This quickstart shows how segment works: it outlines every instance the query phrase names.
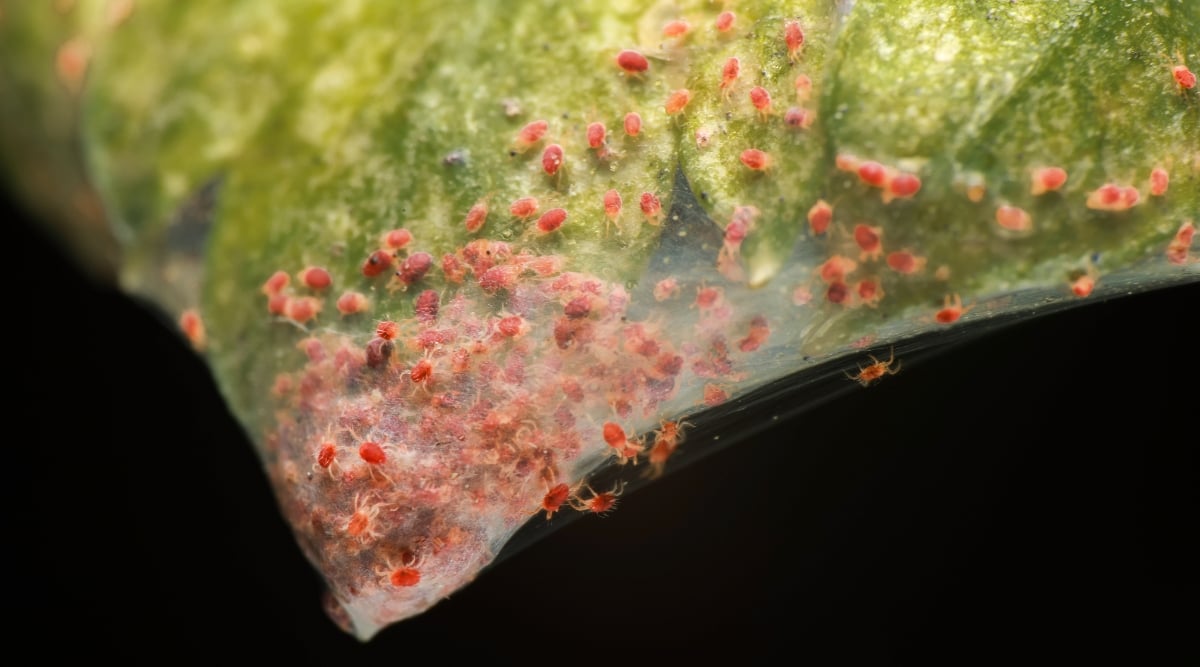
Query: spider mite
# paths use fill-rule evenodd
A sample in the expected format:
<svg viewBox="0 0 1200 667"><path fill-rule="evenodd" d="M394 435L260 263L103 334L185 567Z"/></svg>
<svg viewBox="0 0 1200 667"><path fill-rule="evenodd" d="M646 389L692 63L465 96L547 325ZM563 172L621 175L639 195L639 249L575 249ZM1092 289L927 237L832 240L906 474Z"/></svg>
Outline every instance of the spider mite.
<svg viewBox="0 0 1200 667"><path fill-rule="evenodd" d="M639 135L642 127L642 120L640 115L636 112L629 112L624 116L623 123L623 128L628 136L635 137Z"/></svg>
<svg viewBox="0 0 1200 667"><path fill-rule="evenodd" d="M1177 53L1177 63L1171 66L1171 73L1175 82L1179 87L1181 94L1196 87L1197 77L1185 64L1183 60L1182 55Z"/></svg>
<svg viewBox="0 0 1200 667"><path fill-rule="evenodd" d="M717 31L723 33L727 33L733 29L736 21L736 15L731 11L723 11L717 17L714 24Z"/></svg>
<svg viewBox="0 0 1200 667"><path fill-rule="evenodd" d="M643 192L640 196L639 205L649 224L658 225L661 220L661 203L658 197L652 193L648 192Z"/></svg>
<svg viewBox="0 0 1200 667"><path fill-rule="evenodd" d="M786 125L793 128L804 129L811 127L814 119L814 114L801 107L794 106L787 109L784 115L784 121Z"/></svg>
<svg viewBox="0 0 1200 667"><path fill-rule="evenodd" d="M387 460L386 454L382 447L376 442L372 441L364 441L359 448L359 454L361 459L367 463L373 465L379 465L384 464Z"/></svg>
<svg viewBox="0 0 1200 667"><path fill-rule="evenodd" d="M901 172L891 177L886 183L883 199L884 203L888 203L894 199L907 199L911 198L917 194L921 188L922 183L917 175L905 172Z"/></svg>
<svg viewBox="0 0 1200 667"><path fill-rule="evenodd" d="M424 277L433 264L433 256L426 252L417 252L407 257L396 272L396 276L404 286L406 288Z"/></svg>
<svg viewBox="0 0 1200 667"><path fill-rule="evenodd" d="M902 274L912 274L921 272L924 268L927 261L926 258L917 256L906 250L900 250L888 254L886 258L886 262L891 269Z"/></svg>
<svg viewBox="0 0 1200 667"><path fill-rule="evenodd" d="M412 241L413 237L412 233L405 228L398 228L384 233L381 240L383 247L393 250L399 250L405 247Z"/></svg>
<svg viewBox="0 0 1200 667"><path fill-rule="evenodd" d="M678 89L671 92L668 96L664 106L665 112L669 115L674 115L683 111L691 100L691 92L686 89Z"/></svg>
<svg viewBox="0 0 1200 667"><path fill-rule="evenodd" d="M881 236L883 231L881 226L870 226L859 222L854 228L853 233L854 238L861 250L860 256L860 260L877 260L882 253L882 249Z"/></svg>
<svg viewBox="0 0 1200 667"><path fill-rule="evenodd" d="M1167 248L1166 253L1167 258L1170 263L1180 265L1184 265L1188 263L1189 259L1189 252L1195 233L1195 227L1192 221L1185 221L1179 228Z"/></svg>
<svg viewBox="0 0 1200 667"><path fill-rule="evenodd" d="M1033 170L1031 176L1031 184L1030 191L1031 195L1036 196L1059 190L1066 182L1068 178L1067 172L1060 167L1040 167Z"/></svg>
<svg viewBox="0 0 1200 667"><path fill-rule="evenodd" d="M557 144L550 144L544 149L542 157L542 166L547 175L556 176L564 161L564 154L561 145Z"/></svg>
<svg viewBox="0 0 1200 667"><path fill-rule="evenodd" d="M961 298L958 294L948 295L944 297L943 308L936 312L934 318L936 322L943 324L948 324L953 323L960 319L962 315L969 311L971 307L964 307Z"/></svg>
<svg viewBox="0 0 1200 667"><path fill-rule="evenodd" d="M668 277L661 280L656 283L653 290L654 297L656 301L661 302L665 301L678 295L680 291L680 287L676 279L672 277Z"/></svg>
<svg viewBox="0 0 1200 667"><path fill-rule="evenodd" d="M468 233L473 233L479 231L483 226L486 221L488 213L488 207L486 201L480 200L473 205L466 214L464 221L464 227Z"/></svg>
<svg viewBox="0 0 1200 667"><path fill-rule="evenodd" d="M1084 298L1090 295L1094 289L1095 285L1095 277L1089 272L1073 280L1070 285L1072 293L1077 297Z"/></svg>
<svg viewBox="0 0 1200 667"><path fill-rule="evenodd" d="M394 350L395 344L390 340L380 337L376 337L368 341L365 350L365 363L368 368L379 368L386 365Z"/></svg>
<svg viewBox="0 0 1200 667"><path fill-rule="evenodd" d="M618 53L615 59L617 66L627 74L638 76L645 72L649 69L649 61L643 54L638 51L630 49L625 49Z"/></svg>
<svg viewBox="0 0 1200 667"><path fill-rule="evenodd" d="M604 194L603 203L606 219L605 233L607 234L609 225L616 225L620 234L620 227L617 223L623 204L622 199L618 191L614 189L610 189Z"/></svg>
<svg viewBox="0 0 1200 667"><path fill-rule="evenodd" d="M771 97L768 91L762 86L754 86L749 93L749 99L764 120L768 117L771 111Z"/></svg>
<svg viewBox="0 0 1200 667"><path fill-rule="evenodd" d="M389 559L383 570L376 573L383 576L387 582L396 587L410 587L418 585L421 579L420 568L423 562L423 558L415 558L409 550L404 550L401 560L402 564L395 568Z"/></svg>
<svg viewBox="0 0 1200 667"><path fill-rule="evenodd" d="M655 442L648 455L648 460L650 467L647 471L647 477L656 478L662 475L667 461L684 439L684 428L691 425L687 422L669 421L664 421L655 435Z"/></svg>
<svg viewBox="0 0 1200 667"><path fill-rule="evenodd" d="M1150 176L1150 186L1149 191L1151 196L1162 196L1166 194L1169 186L1169 173L1164 169L1160 167L1152 169Z"/></svg>
<svg viewBox="0 0 1200 667"><path fill-rule="evenodd" d="M730 57L725 62L722 69L722 79L720 84L720 88L723 92L723 97L727 99L731 88L739 76L740 72L740 60L736 57Z"/></svg>
<svg viewBox="0 0 1200 667"><path fill-rule="evenodd" d="M329 287L332 282L332 278L329 272L325 269L321 267L308 267L299 272L298 276L298 280L307 287L314 290L323 290Z"/></svg>
<svg viewBox="0 0 1200 667"><path fill-rule="evenodd" d="M807 75L801 74L796 77L794 84L794 88L796 93L797 101L802 103L806 101L810 98L812 90L812 79Z"/></svg>
<svg viewBox="0 0 1200 667"><path fill-rule="evenodd" d="M798 59L805 39L803 30L799 22L794 20L786 22L784 33L788 56L789 61L794 62Z"/></svg>
<svg viewBox="0 0 1200 667"><path fill-rule="evenodd" d="M510 206L510 211L513 216L522 219L527 219L537 212L539 205L538 200L534 197L523 197L512 202Z"/></svg>
<svg viewBox="0 0 1200 667"><path fill-rule="evenodd" d="M294 322L302 324L315 318L320 312L322 305L321 301L313 297L289 298L284 308L283 315Z"/></svg>
<svg viewBox="0 0 1200 667"><path fill-rule="evenodd" d="M369 498L356 494L354 502L354 510L346 524L345 529L346 533L362 542L377 539L381 536L375 520L380 512L385 509L390 509L390 506L383 503L371 503Z"/></svg>
<svg viewBox="0 0 1200 667"><path fill-rule="evenodd" d="M413 383L421 385L426 388L432 380L433 370L433 365L429 360L424 358L417 361L407 372Z"/></svg>
<svg viewBox="0 0 1200 667"><path fill-rule="evenodd" d="M361 272L364 276L369 278L378 276L388 270L392 265L394 258L390 252L382 250L377 250L370 254L361 267Z"/></svg>
<svg viewBox="0 0 1200 667"><path fill-rule="evenodd" d="M728 400L729 396L725 389L718 385L713 383L707 383L703 389L703 400L706 405L712 407L723 403Z"/></svg>
<svg viewBox="0 0 1200 667"><path fill-rule="evenodd" d="M547 520L551 519L555 512L559 511L562 506L567 503L571 495L570 487L564 483L559 483L547 491L542 500L540 511L545 511Z"/></svg>
<svg viewBox="0 0 1200 667"><path fill-rule="evenodd" d="M850 290L847 284L842 279L837 279L829 284L826 291L826 302L840 305L845 303L850 295Z"/></svg>
<svg viewBox="0 0 1200 667"><path fill-rule="evenodd" d="M623 490L625 483L621 481L616 483L610 491L598 493L592 489L590 485L584 484L583 488L591 495L587 498L577 495L573 495L570 500L571 507L579 511L584 511L596 514L603 514L615 508L617 501Z"/></svg>
<svg viewBox="0 0 1200 667"><path fill-rule="evenodd" d="M868 355L873 363L863 366L859 366L859 371L855 374L845 373L848 378L857 382L864 387L866 387L880 379L885 375L893 375L899 372L900 368L900 364L894 360L894 347L888 361L881 361L872 355Z"/></svg>
<svg viewBox="0 0 1200 667"><path fill-rule="evenodd" d="M539 235L543 235L551 233L559 229L567 219L568 215L567 211L562 208L554 208L544 213L536 222L536 229Z"/></svg>
<svg viewBox="0 0 1200 667"><path fill-rule="evenodd" d="M262 293L268 296L273 296L281 293L287 286L290 282L290 277L287 272L280 270L272 274L264 283L261 289Z"/></svg>
<svg viewBox="0 0 1200 667"><path fill-rule="evenodd" d="M763 151L755 148L751 148L743 151L740 156L741 162L748 168L754 171L765 171L769 169L772 163L770 155Z"/></svg>
<svg viewBox="0 0 1200 667"><path fill-rule="evenodd" d="M333 465L336 459L336 448L334 444L326 442L319 447L316 456L316 462L319 467L323 469L328 470L331 476L333 475Z"/></svg>
<svg viewBox="0 0 1200 667"><path fill-rule="evenodd" d="M414 314L417 320L425 325L432 325L436 320L438 315L440 302L440 295L433 289L422 291L414 301Z"/></svg>
<svg viewBox="0 0 1200 667"><path fill-rule="evenodd" d="M757 350L768 338L770 334L770 330L766 318L761 315L757 315L751 320L749 334L739 341L739 349L744 352L749 352Z"/></svg>
<svg viewBox="0 0 1200 667"><path fill-rule="evenodd" d="M997 208L995 215L995 219L998 225L1005 230L1017 234L1026 234L1031 232L1033 228L1031 216L1024 210L1018 207L1007 205L1002 205Z"/></svg>
<svg viewBox="0 0 1200 667"><path fill-rule="evenodd" d="M523 152L541 140L548 130L548 121L539 119L526 124L517 134L515 140L515 145L517 149Z"/></svg>
<svg viewBox="0 0 1200 667"><path fill-rule="evenodd" d="M811 207L807 214L807 219L813 234L818 235L824 234L832 221L833 213L833 208L829 203L822 199L820 199Z"/></svg>
<svg viewBox="0 0 1200 667"><path fill-rule="evenodd" d="M187 309L182 312L179 318L178 324L180 329L196 351L203 351L206 345L206 332L203 322L198 313L195 309Z"/></svg>
<svg viewBox="0 0 1200 667"><path fill-rule="evenodd" d="M1086 208L1103 211L1124 211L1130 209L1138 203L1140 197L1137 188L1130 186L1122 187L1112 183L1108 183L1089 193L1086 202Z"/></svg>
<svg viewBox="0 0 1200 667"><path fill-rule="evenodd" d="M614 422L606 422L602 429L604 440L613 449L621 464L631 460L636 464L638 455L642 450L642 439L630 440L622 428Z"/></svg>
<svg viewBox="0 0 1200 667"><path fill-rule="evenodd" d="M843 280L845 276L853 272L857 269L858 263L847 257L840 255L833 255L820 266L818 270L819 275L824 282L829 283Z"/></svg>
<svg viewBox="0 0 1200 667"><path fill-rule="evenodd" d="M876 279L867 278L858 282L855 289L861 302L865 305L872 308L877 307L878 303L884 295L884 293Z"/></svg>
<svg viewBox="0 0 1200 667"><path fill-rule="evenodd" d="M369 302L366 296L356 291L346 291L336 300L336 308L343 316L356 314L366 311L369 307Z"/></svg>
<svg viewBox="0 0 1200 667"><path fill-rule="evenodd" d="M858 164L855 170L857 174L862 182L873 187L883 187L886 185L888 176L887 170L881 163L868 160Z"/></svg>
<svg viewBox="0 0 1200 667"><path fill-rule="evenodd" d="M676 38L685 36L690 30L690 24L685 20L673 20L668 22L663 27L662 32L663 38Z"/></svg>
<svg viewBox="0 0 1200 667"><path fill-rule="evenodd" d="M591 122L586 129L586 136L589 147L593 149L601 149L605 145L607 134L606 126L601 122Z"/></svg>

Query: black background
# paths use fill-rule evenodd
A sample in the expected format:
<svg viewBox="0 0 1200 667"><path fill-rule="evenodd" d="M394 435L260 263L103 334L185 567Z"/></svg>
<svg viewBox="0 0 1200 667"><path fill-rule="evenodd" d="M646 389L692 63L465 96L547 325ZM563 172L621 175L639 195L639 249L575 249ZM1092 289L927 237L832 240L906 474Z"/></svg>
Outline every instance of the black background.
<svg viewBox="0 0 1200 667"><path fill-rule="evenodd" d="M923 361L681 469L623 499L615 513L568 523L422 615L391 627L365 645L340 632L319 608L320 583L281 520L254 452L224 406L206 369L153 309L86 281L18 209L4 207L12 239L8 328L7 438L6 531L9 609L21 619L5 632L44 656L81 649L96 657L203 660L265 654L290 664L396 664L477 657L499 664L639 664L693 658L755 660L769 655L879 664L923 664L936 655L970 665L996 661L1130 659L1140 664L1197 664L1196 494L1198 285L1102 302L1026 322Z"/></svg>

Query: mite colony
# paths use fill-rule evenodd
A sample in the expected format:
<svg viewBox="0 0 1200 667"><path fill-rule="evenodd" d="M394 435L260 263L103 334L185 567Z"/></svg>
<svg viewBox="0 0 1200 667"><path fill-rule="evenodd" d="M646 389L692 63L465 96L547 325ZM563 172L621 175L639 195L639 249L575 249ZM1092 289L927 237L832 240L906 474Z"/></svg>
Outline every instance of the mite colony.
<svg viewBox="0 0 1200 667"><path fill-rule="evenodd" d="M385 230L359 264L353 284L337 285L326 266L281 267L262 282L264 321L293 325L300 369L277 376L271 393L280 417L267 442L286 512L307 554L327 574L337 601L373 598L377 624L386 624L451 593L490 559L491 548L535 514L550 519L565 511L604 514L616 507L624 485L595 489L577 472L605 460L658 476L685 440L686 423L669 416L663 407L686 387L698 387L695 410L729 401L731 387L748 376L744 365L771 340L770 318L727 297L723 283L686 288L673 276L653 285L653 300L683 304L669 320L632 317L627 287L572 268L567 256L538 250L565 230L591 219L616 238L627 215L655 228L666 219L661 191L609 188L586 214L555 197L574 159L614 160L645 132L652 114L679 118L697 100L695 91L668 86L659 108L631 109L609 121L591 120L579 137L557 136L548 112L495 143L495 150L536 157L545 186L503 203L484 193L457 219L473 240L439 254L405 228ZM879 308L885 301L884 281L919 276L930 268L920 249L890 243L888 222L840 219L835 203L820 197L796 219L830 248L808 280L787 291L795 307ZM818 119L810 107L814 81L804 73L789 78L787 100L776 99L764 85L747 85L743 57L725 58L707 94L748 101L755 119L793 133L809 130ZM835 163L856 196L877 196L885 206L903 206L923 193L922 174L898 161L841 152ZM1101 214L1119 215L1154 198L1169 197L1170 170L1164 164L1132 180L1090 184L1078 204ZM723 281L746 283L742 244L761 227L762 211L750 202L732 206L711 266ZM1037 233L1039 220L1014 202L996 203L993 232L1016 241ZM1029 165L1028 194L1033 198L1062 196L1073 178L1062 165ZM656 64L636 48L614 48L611 62L630 85L644 85L655 77ZM791 67L804 61L805 33L801 21L786 19L777 24L779 54ZM929 304L928 321L951 326L972 310L959 294L938 292L942 302ZM744 146L737 159L749 178L772 178L778 160L758 146ZM865 387L900 370L894 356L860 366L849 378ZM1168 262L1187 265L1195 226L1188 220L1165 247ZM734 11L724 11L705 23L714 38L735 46L740 24ZM488 239L488 220L499 216L519 223L526 232L517 240ZM662 37L675 43L692 38L700 23L677 18L663 25ZM1088 297L1098 278L1093 266L1064 282L1074 296ZM179 324L198 348L208 343L199 315L189 310ZM1196 79L1181 64L1171 74L1182 92L1191 91ZM978 182L965 191L970 201L983 202L987 190ZM701 150L715 139L701 128L693 137ZM337 319L340 334L320 325Z"/></svg>

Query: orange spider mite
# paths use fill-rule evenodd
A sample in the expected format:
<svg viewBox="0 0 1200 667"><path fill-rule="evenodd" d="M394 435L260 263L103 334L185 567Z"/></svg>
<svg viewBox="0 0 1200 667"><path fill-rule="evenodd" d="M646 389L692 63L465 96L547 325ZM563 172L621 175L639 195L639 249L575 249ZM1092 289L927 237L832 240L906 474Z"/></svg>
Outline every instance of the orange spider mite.
<svg viewBox="0 0 1200 667"><path fill-rule="evenodd" d="M885 375L893 375L899 372L901 364L894 359L894 347L888 361L881 361L872 355L868 355L873 363L865 366L860 366L857 374L846 373L847 377L858 382L865 387L879 380Z"/></svg>

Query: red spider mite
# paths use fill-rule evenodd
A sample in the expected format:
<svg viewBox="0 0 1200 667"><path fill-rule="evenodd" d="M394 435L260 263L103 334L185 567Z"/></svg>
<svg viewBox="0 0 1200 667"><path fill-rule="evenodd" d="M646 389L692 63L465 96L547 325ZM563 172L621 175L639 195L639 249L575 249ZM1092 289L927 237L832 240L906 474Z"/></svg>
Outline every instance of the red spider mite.
<svg viewBox="0 0 1200 667"><path fill-rule="evenodd" d="M1122 187L1112 183L1108 183L1089 193L1085 204L1089 209L1105 211L1123 211L1131 208L1138 203L1140 196L1138 190L1131 186Z"/></svg>
<svg viewBox="0 0 1200 667"><path fill-rule="evenodd" d="M667 22L663 27L662 32L663 37L668 38L672 38L681 37L687 34L691 28L690 23L685 20L678 19Z"/></svg>
<svg viewBox="0 0 1200 667"><path fill-rule="evenodd" d="M624 130L628 136L635 137L639 135L642 127L642 120L640 115L636 112L629 112L624 116L623 123Z"/></svg>
<svg viewBox="0 0 1200 667"><path fill-rule="evenodd" d="M895 175L887 184L887 191L892 197L901 198L910 198L917 194L921 187L921 181L916 175L906 172Z"/></svg>
<svg viewBox="0 0 1200 667"><path fill-rule="evenodd" d="M538 200L534 197L525 197L514 200L510 206L510 211L513 216L522 219L527 219L537 212L539 205Z"/></svg>
<svg viewBox="0 0 1200 667"><path fill-rule="evenodd" d="M801 74L796 77L794 83L794 87L798 101L803 102L808 100L811 95L812 87L812 81L809 75Z"/></svg>
<svg viewBox="0 0 1200 667"><path fill-rule="evenodd" d="M262 286L262 293L268 296L273 296L280 293L286 288L290 281L290 277L287 272L280 270L273 273Z"/></svg>
<svg viewBox="0 0 1200 667"><path fill-rule="evenodd" d="M382 240L384 247L394 250L402 249L412 241L413 237L412 233L404 227L386 232L383 236Z"/></svg>
<svg viewBox="0 0 1200 667"><path fill-rule="evenodd" d="M827 288L826 295L826 300L831 303L838 304L844 304L848 298L850 293L849 288L845 282L839 279L831 282Z"/></svg>
<svg viewBox="0 0 1200 667"><path fill-rule="evenodd" d="M628 74L637 75L646 72L649 68L649 62L645 56L638 51L630 49L626 49L619 52L616 58L617 65Z"/></svg>
<svg viewBox="0 0 1200 667"><path fill-rule="evenodd" d="M480 200L470 208L464 220L464 227L470 234L479 231L483 226L486 220L488 213L488 208L486 202Z"/></svg>
<svg viewBox="0 0 1200 667"><path fill-rule="evenodd" d="M824 282L829 283L842 280L847 275L853 272L857 269L858 263L850 258L840 255L833 255L820 266L818 272L821 278Z"/></svg>
<svg viewBox="0 0 1200 667"><path fill-rule="evenodd" d="M1172 67L1172 74L1174 79L1179 86L1181 91L1194 89L1196 85L1197 79L1196 75L1184 65L1176 65Z"/></svg>
<svg viewBox="0 0 1200 667"><path fill-rule="evenodd" d="M531 122L524 126L518 133L516 139L517 145L521 147L526 148L541 140L548 130L548 121L539 119Z"/></svg>
<svg viewBox="0 0 1200 667"><path fill-rule="evenodd" d="M759 149L751 148L743 151L740 156L741 162L748 168L754 171L764 171L769 169L772 163L770 155Z"/></svg>
<svg viewBox="0 0 1200 667"><path fill-rule="evenodd" d="M671 277L660 280L656 283L653 292L655 300L661 302L671 298L679 294L680 288L676 279Z"/></svg>
<svg viewBox="0 0 1200 667"><path fill-rule="evenodd" d="M363 312L369 308L369 302L366 296L356 291L346 291L336 300L336 306L339 312L343 315L351 315Z"/></svg>
<svg viewBox="0 0 1200 667"><path fill-rule="evenodd" d="M1178 265L1186 265L1189 261L1189 252L1195 233L1195 227L1192 221L1188 220L1181 224L1176 233L1168 245L1166 252L1167 259L1170 263Z"/></svg>
<svg viewBox="0 0 1200 667"><path fill-rule="evenodd" d="M541 509L545 511L547 520L548 520L567 502L571 495L570 487L564 483L559 483L550 489L543 498Z"/></svg>
<svg viewBox="0 0 1200 667"><path fill-rule="evenodd" d="M1152 170L1150 176L1150 186L1149 190L1151 196L1164 196L1168 190L1170 178L1168 172L1160 166Z"/></svg>
<svg viewBox="0 0 1200 667"><path fill-rule="evenodd" d="M621 213L623 202L618 190L610 189L605 194L603 198L604 211L607 218L610 222L615 223Z"/></svg>
<svg viewBox="0 0 1200 667"><path fill-rule="evenodd" d="M958 294L945 295L943 306L934 316L936 322L943 324L948 324L953 323L960 319L962 315L969 311L972 307L964 307L961 298Z"/></svg>
<svg viewBox="0 0 1200 667"><path fill-rule="evenodd" d="M1060 167L1051 166L1049 167L1038 167L1032 171L1030 192L1033 196L1037 196L1050 192L1059 190L1066 182L1068 178L1067 172Z"/></svg>
<svg viewBox="0 0 1200 667"><path fill-rule="evenodd" d="M438 314L440 302L440 295L433 289L422 291L414 301L414 314L417 319L424 324L431 324L436 321Z"/></svg>
<svg viewBox="0 0 1200 667"><path fill-rule="evenodd" d="M319 449L317 455L317 463L322 468L329 469L331 465L334 461L336 456L336 447L331 443L323 443Z"/></svg>
<svg viewBox="0 0 1200 667"><path fill-rule="evenodd" d="M643 192L640 196L639 203L641 209L651 224L658 224L659 218L661 211L661 203L658 197L652 193L648 192Z"/></svg>
<svg viewBox="0 0 1200 667"><path fill-rule="evenodd" d="M416 252L406 258L397 271L396 275L405 286L411 285L424 277L433 264L433 256L426 252Z"/></svg>
<svg viewBox="0 0 1200 667"><path fill-rule="evenodd" d="M722 79L720 85L721 90L726 91L725 95L728 96L728 92L731 87L736 81L740 73L740 60L736 57L730 57L725 62L722 69Z"/></svg>
<svg viewBox="0 0 1200 667"><path fill-rule="evenodd" d="M749 93L749 98L755 108L759 111L760 115L764 118L771 112L771 97L768 91L761 86L754 86Z"/></svg>
<svg viewBox="0 0 1200 667"><path fill-rule="evenodd" d="M864 161L857 166L857 173L860 179L865 183L874 187L883 187L887 181L887 169L881 164L874 161Z"/></svg>
<svg viewBox="0 0 1200 667"><path fill-rule="evenodd" d="M728 400L729 396L725 389L713 383L708 383L704 386L703 393L703 400L706 405L711 407L721 404Z"/></svg>
<svg viewBox="0 0 1200 667"><path fill-rule="evenodd" d="M833 213L833 207L823 199L819 199L809 210L807 216L808 221L813 234L818 235L824 234L832 221Z"/></svg>
<svg viewBox="0 0 1200 667"><path fill-rule="evenodd" d="M890 268L902 274L913 274L922 271L927 261L924 257L919 257L906 250L890 252L885 259Z"/></svg>
<svg viewBox="0 0 1200 667"><path fill-rule="evenodd" d="M785 25L785 44L786 42L789 61L796 61L803 46L805 39L803 29L798 21L788 21Z"/></svg>
<svg viewBox="0 0 1200 667"><path fill-rule="evenodd" d="M584 511L596 514L603 514L615 508L618 499L624 487L624 482L617 482L609 492L598 493L585 483L582 487L587 490L590 495L587 499L577 495L573 495L570 500L571 506L578 511Z"/></svg>
<svg viewBox="0 0 1200 667"><path fill-rule="evenodd" d="M311 320L317 316L321 309L322 303L314 297L289 298L284 308L284 316L298 323L302 324Z"/></svg>
<svg viewBox="0 0 1200 667"><path fill-rule="evenodd" d="M722 11L715 20L715 27L719 32L726 33L733 29L736 21L736 15L731 11Z"/></svg>
<svg viewBox="0 0 1200 667"><path fill-rule="evenodd" d="M878 283L875 279L864 279L858 282L855 290L863 304L869 307L876 307L878 303L882 298L884 294Z"/></svg>
<svg viewBox="0 0 1200 667"><path fill-rule="evenodd" d="M591 122L586 129L586 136L589 147L593 149L599 149L604 145L607 135L607 131L603 122Z"/></svg>
<svg viewBox="0 0 1200 667"><path fill-rule="evenodd" d="M300 282L310 289L321 290L328 288L332 283L332 278L329 272L325 269L321 267L307 267L300 272L298 276Z"/></svg>
<svg viewBox="0 0 1200 667"><path fill-rule="evenodd" d="M678 89L671 92L668 96L664 106L665 112L669 115L674 115L683 111L691 100L691 92L686 89Z"/></svg>
<svg viewBox="0 0 1200 667"><path fill-rule="evenodd" d="M557 144L550 144L544 149L542 157L542 165L545 172L551 176L556 175L563 163L564 159L564 154L561 145Z"/></svg>
<svg viewBox="0 0 1200 667"><path fill-rule="evenodd" d="M394 258L390 252L383 250L376 250L368 256L361 267L361 271L363 275L369 278L378 276L388 270L392 265Z"/></svg>
<svg viewBox="0 0 1200 667"><path fill-rule="evenodd" d="M410 377L414 383L421 384L427 383L432 377L433 367L431 362L427 359L419 359L409 371Z"/></svg>
<svg viewBox="0 0 1200 667"><path fill-rule="evenodd" d="M202 320L198 312L193 309L187 309L180 314L178 325L195 350L203 350L206 345L206 331Z"/></svg>
<svg viewBox="0 0 1200 667"><path fill-rule="evenodd" d="M768 338L770 334L770 330L766 318L761 315L757 315L751 320L749 332L747 336L739 341L739 349L743 352L749 352L757 350Z"/></svg>
<svg viewBox="0 0 1200 667"><path fill-rule="evenodd" d="M789 127L805 129L811 126L813 121L813 114L807 110L800 107L793 106L787 109L784 115L784 122Z"/></svg>
<svg viewBox="0 0 1200 667"><path fill-rule="evenodd" d="M497 330L506 337L513 338L523 335L527 329L525 321L522 317L515 315L509 315L500 319L497 324Z"/></svg>
<svg viewBox="0 0 1200 667"><path fill-rule="evenodd" d="M1089 296L1095 288L1095 278L1089 274L1085 274L1075 279L1071 284L1071 290L1074 295L1081 298Z"/></svg>
<svg viewBox="0 0 1200 667"><path fill-rule="evenodd" d="M359 454L361 459L369 464L376 465L382 464L386 462L387 458L386 454L381 446L377 443L373 441L366 441L361 444L359 448Z"/></svg>
<svg viewBox="0 0 1200 667"><path fill-rule="evenodd" d="M421 577L420 571L414 567L406 566L402 566L392 571L389 576L389 580L392 585L398 587L410 587L419 584Z"/></svg>
<svg viewBox="0 0 1200 667"><path fill-rule="evenodd" d="M863 386L866 387L880 379L885 375L893 375L899 372L900 368L900 363L895 361L894 352L894 347L888 361L881 361L872 355L868 355L872 363L865 366L860 366L856 374L845 373L848 378L857 382Z"/></svg>
<svg viewBox="0 0 1200 667"><path fill-rule="evenodd" d="M290 299L287 295L281 293L279 294L274 294L269 297L267 306L269 314L278 315L283 315L289 303Z"/></svg>
<svg viewBox="0 0 1200 667"><path fill-rule="evenodd" d="M853 233L854 238L861 250L860 259L878 259L882 251L881 237L882 233L882 226L872 226L860 223L854 227Z"/></svg>
<svg viewBox="0 0 1200 667"><path fill-rule="evenodd" d="M1031 216L1021 208L1009 205L1002 205L997 208L995 215L996 222L1003 228L1013 232L1026 233L1032 230L1033 226Z"/></svg>
<svg viewBox="0 0 1200 667"><path fill-rule="evenodd" d="M375 335L379 338L390 341L396 339L400 332L398 323L394 321L386 320L378 323L376 327Z"/></svg>
<svg viewBox="0 0 1200 667"><path fill-rule="evenodd" d="M536 224L537 231L541 234L549 234L559 229L567 219L568 215L567 211L562 208L554 208L544 213L538 220Z"/></svg>

